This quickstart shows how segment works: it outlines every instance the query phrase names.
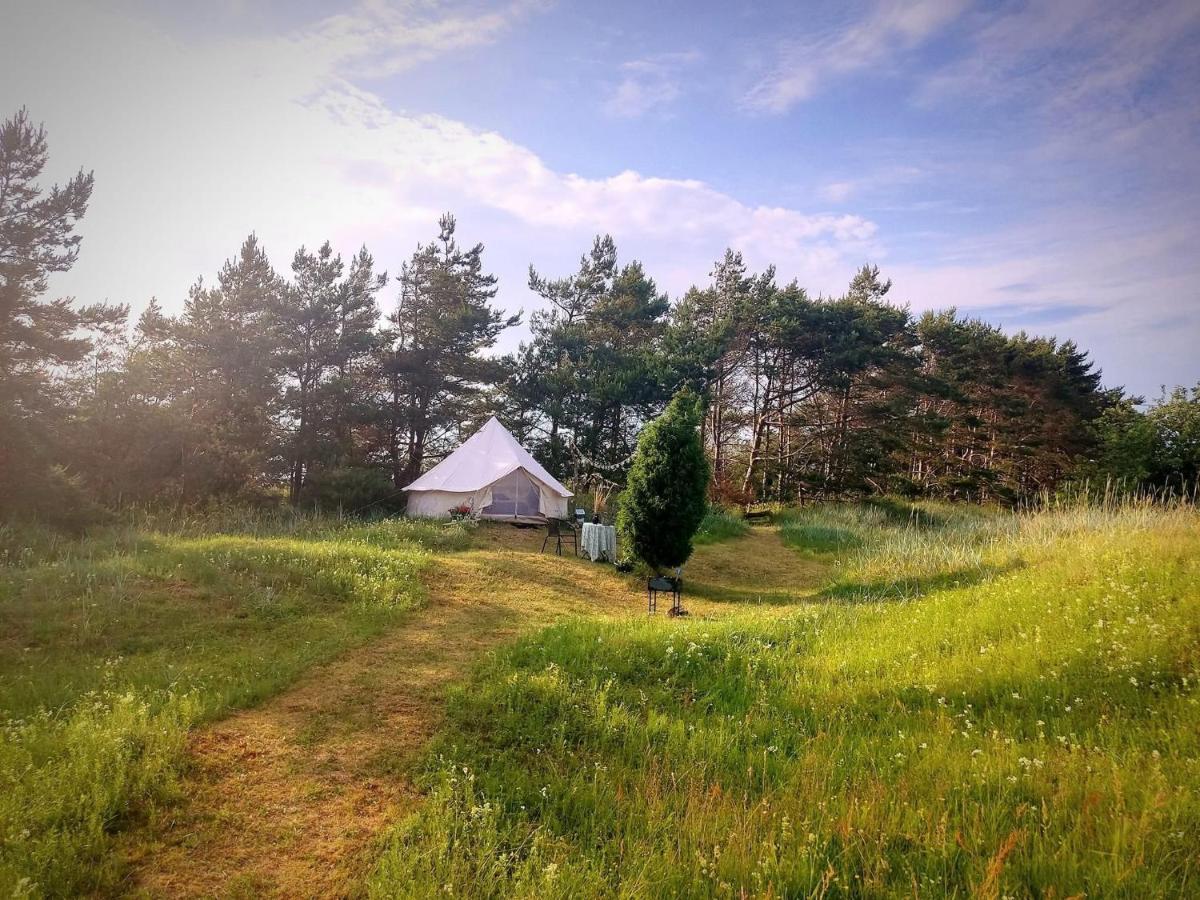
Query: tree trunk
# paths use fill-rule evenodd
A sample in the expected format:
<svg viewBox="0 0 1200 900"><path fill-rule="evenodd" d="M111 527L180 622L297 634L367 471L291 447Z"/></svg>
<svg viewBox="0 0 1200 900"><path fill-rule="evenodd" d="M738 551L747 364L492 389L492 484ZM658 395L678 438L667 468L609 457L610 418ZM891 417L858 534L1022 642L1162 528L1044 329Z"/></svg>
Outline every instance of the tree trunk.
<svg viewBox="0 0 1200 900"><path fill-rule="evenodd" d="M300 381L300 416L290 475L289 500L293 506L299 503L304 480L305 470L308 423L308 386L306 378Z"/></svg>
<svg viewBox="0 0 1200 900"><path fill-rule="evenodd" d="M748 491L756 470L760 457L763 438L769 417L768 411L764 403L764 410L755 421L749 459L742 485L743 494Z"/></svg>
<svg viewBox="0 0 1200 900"><path fill-rule="evenodd" d="M403 475L400 462L400 451L399 438L402 418L399 380L394 377L391 380L391 394L389 433L389 453L393 484L397 490L405 486L402 480Z"/></svg>

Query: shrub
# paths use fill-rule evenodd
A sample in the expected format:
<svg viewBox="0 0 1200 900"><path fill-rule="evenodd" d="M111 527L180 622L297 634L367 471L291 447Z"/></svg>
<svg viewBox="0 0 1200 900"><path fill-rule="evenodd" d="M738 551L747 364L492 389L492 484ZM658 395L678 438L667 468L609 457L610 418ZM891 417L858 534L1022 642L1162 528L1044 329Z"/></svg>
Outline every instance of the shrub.
<svg viewBox="0 0 1200 900"><path fill-rule="evenodd" d="M655 570L682 565L692 555L692 540L707 511L706 492L710 471L698 433L699 409L694 395L682 392L671 401L663 413L643 430L620 504L617 523L626 546Z"/></svg>
<svg viewBox="0 0 1200 900"><path fill-rule="evenodd" d="M347 514L398 512L402 509L403 499L386 473L379 469L371 467L341 467L313 472L305 484L302 500L306 506L328 512L340 512Z"/></svg>

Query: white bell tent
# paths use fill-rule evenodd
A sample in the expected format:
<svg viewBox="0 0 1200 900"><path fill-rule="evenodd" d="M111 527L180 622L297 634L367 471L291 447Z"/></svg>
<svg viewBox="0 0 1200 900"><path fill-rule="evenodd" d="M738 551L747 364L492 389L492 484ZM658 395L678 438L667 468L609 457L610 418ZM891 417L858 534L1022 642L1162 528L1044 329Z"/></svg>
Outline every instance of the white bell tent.
<svg viewBox="0 0 1200 900"><path fill-rule="evenodd" d="M467 506L483 518L517 521L543 521L548 518L567 518L567 499L573 495L540 465L493 416L482 428L446 458L404 489L409 494L407 514L414 517L446 518L455 507Z"/></svg>

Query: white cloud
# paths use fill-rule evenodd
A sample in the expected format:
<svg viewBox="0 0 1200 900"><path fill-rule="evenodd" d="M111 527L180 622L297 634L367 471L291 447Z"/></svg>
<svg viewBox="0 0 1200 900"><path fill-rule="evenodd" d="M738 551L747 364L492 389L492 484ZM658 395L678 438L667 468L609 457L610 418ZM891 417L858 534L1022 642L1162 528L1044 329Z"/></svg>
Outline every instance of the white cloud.
<svg viewBox="0 0 1200 900"><path fill-rule="evenodd" d="M83 253L75 269L55 282L55 288L88 299L128 300L139 306L155 293L171 310L197 274L214 272L253 229L282 268L295 247L330 239L346 253L366 240L380 264L393 270L420 240L431 238L437 213L448 208L458 213L465 240L486 239L490 263L505 283L501 299L510 307L530 303L522 272L528 264L570 267L594 232L610 230L628 255L635 251L668 289L681 290L705 273L726 245L742 246L756 263L780 262L781 270L828 291L844 284L854 262L875 252L875 225L855 215L812 215L781 207L747 204L700 181L654 177L629 170L595 179L553 170L533 151L498 134L440 116L405 114L350 80L365 65L375 72L400 64L389 55L403 45L407 59L463 47L466 25L409 27L372 5L362 10L362 20L342 15L285 38L184 44L143 23L94 12L90 8L32 7L15 19L14 54L0 62L0 107L28 104L35 119L46 120L57 177L81 163L96 168L97 188L83 228ZM26 73L59 71L62 81L26 78ZM381 21L387 36L377 37L370 24Z"/></svg>
<svg viewBox="0 0 1200 900"><path fill-rule="evenodd" d="M588 177L553 168L529 146L440 115L415 115L390 106L361 76L396 70L440 54L462 54L511 28L529 8L514 4L473 32L468 14L422 4L412 20L375 5L279 37L185 42L137 20L79 5L31 4L6 19L0 63L0 115L25 103L50 132L51 178L66 179L81 165L96 170L96 192L83 226L83 251L76 269L53 282L53 288L89 301L107 298L141 305L155 293L168 309L177 308L196 275L214 272L253 229L283 269L296 246L330 240L346 254L365 241L381 266L394 270L418 242L432 237L439 212L456 211L464 241L485 240L487 265L501 277L500 304L511 310L537 303L524 284L529 262L549 273L570 271L596 231L612 232L625 258L637 255L663 288L677 293L706 274L726 246L740 247L755 269L776 262L782 279L796 277L814 293L838 293L861 261L878 260L896 281L895 295L921 307L952 304L983 310L1013 303L1012 284L1031 285L1019 298L1022 311L1076 307L1085 343L1118 372L1139 372L1148 358L1171 358L1171 379L1193 378L1197 322L1187 193L1173 205L1127 211L1119 221L1067 211L1024 234L1007 231L968 243L927 236L906 259L887 259L874 222L855 214L814 214L782 206L748 203L703 181L615 169L608 177ZM824 200L841 205L900 181L931 177L926 165L890 162L828 180ZM1193 317L1166 328L1183 311Z"/></svg>
<svg viewBox="0 0 1200 900"><path fill-rule="evenodd" d="M1194 349L1200 342L1200 296L1197 292L1194 262L1189 255L1193 237L1190 227L1163 223L1181 222L1180 210L1160 207L1138 213L1134 221L1121 223L1099 218L1084 222L1071 210L1051 215L1035 225L969 239L947 240L937 258L891 264L885 268L896 284L891 295L919 310L952 307L1011 329L1025 328L1032 332L1076 338L1104 369L1108 385L1123 384L1141 394L1156 395L1160 379L1169 383L1194 383L1199 374Z"/></svg>
<svg viewBox="0 0 1200 900"><path fill-rule="evenodd" d="M884 64L898 51L910 48L922 42L959 15L964 5L963 0L879 0L866 16L844 28L818 37L784 41L779 48L776 60L770 70L756 82L743 99L747 107L760 112L780 114L812 96L821 82Z"/></svg>

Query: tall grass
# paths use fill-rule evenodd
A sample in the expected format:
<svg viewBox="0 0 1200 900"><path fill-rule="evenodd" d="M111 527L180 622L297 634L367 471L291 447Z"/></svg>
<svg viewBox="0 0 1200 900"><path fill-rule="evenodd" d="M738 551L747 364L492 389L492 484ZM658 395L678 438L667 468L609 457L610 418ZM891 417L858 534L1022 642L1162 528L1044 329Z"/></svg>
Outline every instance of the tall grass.
<svg viewBox="0 0 1200 900"><path fill-rule="evenodd" d="M749 526L743 517L716 504L710 506L693 540L696 546L715 543L739 537L747 533Z"/></svg>
<svg viewBox="0 0 1200 900"><path fill-rule="evenodd" d="M187 730L195 723L259 701L285 687L304 671L381 632L422 601L418 576L432 549L465 546L469 537L464 527L390 520L368 523L292 515L258 516L230 510L166 519L143 518L75 541L11 528L3 536L8 550L0 575L0 894L68 895L106 888L120 875L111 853L111 835L124 821L171 796Z"/></svg>
<svg viewBox="0 0 1200 900"><path fill-rule="evenodd" d="M428 760L428 807L399 827L372 878L374 896L704 897L711 896L1194 896L1200 888L1195 839L1200 832L1200 518L1193 509L1131 506L1006 515L927 509L928 518L898 521L895 510L831 510L794 517L800 528L839 527L858 538L828 595L782 619L752 614L718 622L573 623L546 630L494 658L451 705L449 727Z"/></svg>

